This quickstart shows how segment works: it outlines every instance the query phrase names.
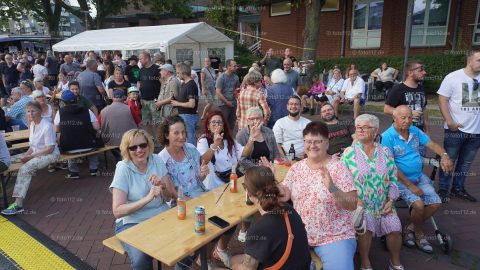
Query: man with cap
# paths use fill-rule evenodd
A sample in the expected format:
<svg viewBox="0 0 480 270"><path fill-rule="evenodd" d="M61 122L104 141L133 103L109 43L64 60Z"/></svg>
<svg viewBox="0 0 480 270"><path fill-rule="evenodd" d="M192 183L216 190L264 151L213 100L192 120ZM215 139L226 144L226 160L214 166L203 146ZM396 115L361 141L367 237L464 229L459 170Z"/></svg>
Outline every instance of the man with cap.
<svg viewBox="0 0 480 270"><path fill-rule="evenodd" d="M140 91L141 95L142 115L142 121L145 127L146 131L150 134L155 137L156 131L157 130L153 127L160 122L155 101L158 96L160 89L160 82L159 77L158 66L151 63L151 57L149 52L146 51L139 54L139 61L142 67L139 72L139 77L137 83L137 87Z"/></svg>
<svg viewBox="0 0 480 270"><path fill-rule="evenodd" d="M136 86L139 76L139 70L140 70L137 64L138 63L138 59L137 56L133 55L128 59L128 64L125 68L125 73L124 78L125 76L125 80L129 81L132 85L132 86Z"/></svg>
<svg viewBox="0 0 480 270"><path fill-rule="evenodd" d="M159 68L162 81L161 89L156 104L158 110L160 110L160 117L167 117L171 115L175 114L179 111L171 105L171 101L176 99L179 95L181 83L174 75L175 73L174 67L170 64L164 64Z"/></svg>
<svg viewBox="0 0 480 270"><path fill-rule="evenodd" d="M119 146L121 142L122 136L124 133L131 129L136 129L141 122L141 121L131 107L124 103L125 99L125 95L124 91L120 89L113 90L113 103L100 112L101 131L102 137L106 144ZM115 157L117 162L122 160L119 149L115 149L111 151ZM120 121L117 119L123 119Z"/></svg>
<svg viewBox="0 0 480 270"><path fill-rule="evenodd" d="M75 154L87 152L104 146L101 136L98 132L100 130L100 126L95 115L92 111L77 104L77 98L71 90L62 91L61 99L66 105L58 111L54 119L54 123L57 133L60 133L59 144L61 151L71 154ZM69 172L66 176L67 179L79 179L79 166L80 160L76 159L68 159L68 168ZM90 175L95 176L99 175L98 168L99 164L98 155L88 156Z"/></svg>

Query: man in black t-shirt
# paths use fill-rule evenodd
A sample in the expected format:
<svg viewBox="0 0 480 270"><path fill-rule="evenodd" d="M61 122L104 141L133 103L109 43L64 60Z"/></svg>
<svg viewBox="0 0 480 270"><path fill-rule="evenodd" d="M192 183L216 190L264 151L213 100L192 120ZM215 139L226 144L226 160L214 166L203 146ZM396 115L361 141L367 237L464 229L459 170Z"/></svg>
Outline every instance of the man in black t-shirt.
<svg viewBox="0 0 480 270"><path fill-rule="evenodd" d="M196 137L195 130L198 119L197 106L198 108L198 88L196 84L191 77L191 67L184 63L180 63L176 65L176 73L178 78L183 81L178 97L174 100L171 101L171 104L178 109L179 115L184 119L186 127L187 135L187 142L196 145Z"/></svg>
<svg viewBox="0 0 480 270"><path fill-rule="evenodd" d="M153 136L156 137L156 128L153 127L158 124L160 120L159 114L155 105L155 100L158 96L160 91L160 77L159 73L158 66L151 63L150 52L142 52L139 56L140 64L141 62L142 67L139 72L139 76L137 84L137 88L140 90L142 110L142 121L145 125L146 130Z"/></svg>
<svg viewBox="0 0 480 270"><path fill-rule="evenodd" d="M340 156L345 148L349 147L355 139L355 132L352 122L348 123L338 121L334 112L334 107L328 103L321 107L321 119L326 123L328 128L329 146L327 153L330 155L336 155Z"/></svg>
<svg viewBox="0 0 480 270"><path fill-rule="evenodd" d="M2 105L4 105L11 92L11 89L18 86L19 81L20 77L20 71L18 67L13 61L13 56L10 54L6 54L5 57L5 65L3 68L1 76L2 76L4 86L6 90L6 95L2 97Z"/></svg>
<svg viewBox="0 0 480 270"><path fill-rule="evenodd" d="M428 118L427 101L425 91L422 83L426 74L424 63L419 60L411 60L406 63L404 71L407 76L404 82L395 86L391 89L384 106L384 113L392 115L395 108L401 105L406 105L411 108L413 115L413 120L412 118L413 125L419 128L428 134L429 134Z"/></svg>

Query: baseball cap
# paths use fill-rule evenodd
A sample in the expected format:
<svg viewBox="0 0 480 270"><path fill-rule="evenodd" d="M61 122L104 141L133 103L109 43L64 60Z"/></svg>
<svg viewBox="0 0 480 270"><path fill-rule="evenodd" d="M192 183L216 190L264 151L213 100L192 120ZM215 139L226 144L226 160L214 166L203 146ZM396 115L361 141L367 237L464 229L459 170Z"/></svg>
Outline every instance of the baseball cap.
<svg viewBox="0 0 480 270"><path fill-rule="evenodd" d="M44 96L44 95L43 91L39 90L34 90L32 93L32 97L35 98L39 97Z"/></svg>
<svg viewBox="0 0 480 270"><path fill-rule="evenodd" d="M172 73L176 72L175 71L173 65L169 64L165 64L159 67L160 71L161 70L163 69L168 71Z"/></svg>
<svg viewBox="0 0 480 270"><path fill-rule="evenodd" d="M61 95L61 100L65 102L69 102L70 103L76 100L76 96L75 95L72 91L68 90L64 90Z"/></svg>
<svg viewBox="0 0 480 270"><path fill-rule="evenodd" d="M125 97L125 92L123 90L119 89L115 89L113 92L113 97L116 98L121 98Z"/></svg>
<svg viewBox="0 0 480 270"><path fill-rule="evenodd" d="M128 88L128 93L135 92L139 92L138 88L136 86L132 86Z"/></svg>

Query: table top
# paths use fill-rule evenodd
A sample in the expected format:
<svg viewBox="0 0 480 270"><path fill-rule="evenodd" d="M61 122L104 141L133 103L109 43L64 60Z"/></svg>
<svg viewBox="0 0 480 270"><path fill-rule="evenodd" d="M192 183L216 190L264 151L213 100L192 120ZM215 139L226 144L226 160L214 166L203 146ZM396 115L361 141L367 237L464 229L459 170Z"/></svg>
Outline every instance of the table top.
<svg viewBox="0 0 480 270"><path fill-rule="evenodd" d="M158 260L170 266L204 246L244 219L257 212L256 206L248 206L245 202L245 191L241 184L243 181L243 177L238 179L238 193L232 193L227 189L217 204L215 203L221 195L226 186L226 184L214 189L186 202L187 214L185 220L177 220L177 207L166 211L118 234L117 237L122 241L140 250ZM205 225L206 231L204 235L199 235L194 232L194 210L197 205L205 206ZM216 215L230 223L229 227L221 229L208 222L208 218ZM276 165L275 174L277 180L282 181L290 167Z"/></svg>
<svg viewBox="0 0 480 270"><path fill-rule="evenodd" d="M9 142L14 141L26 139L29 139L29 130L27 129L28 130L23 130L6 133L4 135L5 141Z"/></svg>

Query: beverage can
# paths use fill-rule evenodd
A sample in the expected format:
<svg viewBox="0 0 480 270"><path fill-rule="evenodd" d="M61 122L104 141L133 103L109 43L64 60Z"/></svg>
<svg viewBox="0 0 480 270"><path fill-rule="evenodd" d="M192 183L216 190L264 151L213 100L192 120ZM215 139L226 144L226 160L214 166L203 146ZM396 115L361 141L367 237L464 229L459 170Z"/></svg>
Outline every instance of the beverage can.
<svg viewBox="0 0 480 270"><path fill-rule="evenodd" d="M205 234L205 210L204 206L196 206L194 213L195 219L194 227L196 235L197 234Z"/></svg>

